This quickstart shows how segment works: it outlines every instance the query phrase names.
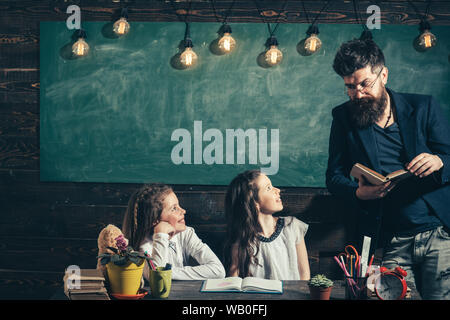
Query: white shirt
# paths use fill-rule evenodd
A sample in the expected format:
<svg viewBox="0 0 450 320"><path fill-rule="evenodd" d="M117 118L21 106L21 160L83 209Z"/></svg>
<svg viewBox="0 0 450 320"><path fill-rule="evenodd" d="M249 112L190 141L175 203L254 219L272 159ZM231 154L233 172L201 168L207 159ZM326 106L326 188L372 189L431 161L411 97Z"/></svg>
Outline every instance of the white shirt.
<svg viewBox="0 0 450 320"><path fill-rule="evenodd" d="M156 266L165 267L167 263L172 264L172 280L198 280L216 278L225 278L225 270L221 262L208 245L202 242L196 234L192 227L187 227L185 231L178 233L169 240L169 235L164 233L155 233L151 240L148 236L140 246L141 253L147 251ZM195 259L199 265L195 266L188 266L190 256ZM147 262L144 268L144 277L149 280L149 270Z"/></svg>
<svg viewBox="0 0 450 320"><path fill-rule="evenodd" d="M298 268L298 263L296 245L303 240L308 228L307 224L294 217L284 217L284 227L282 224L281 216L278 220L276 230L270 238L264 238L265 241L260 241L258 252L256 256L258 260L258 266L253 263L249 266L249 272L255 277L268 279L289 280L301 280Z"/></svg>

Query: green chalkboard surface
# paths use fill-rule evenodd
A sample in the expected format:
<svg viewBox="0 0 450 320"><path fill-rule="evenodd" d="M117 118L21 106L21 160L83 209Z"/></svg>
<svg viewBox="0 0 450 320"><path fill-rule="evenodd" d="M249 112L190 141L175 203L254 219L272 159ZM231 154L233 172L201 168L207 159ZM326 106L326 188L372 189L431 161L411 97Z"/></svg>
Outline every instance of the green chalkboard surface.
<svg viewBox="0 0 450 320"><path fill-rule="evenodd" d="M173 184L227 185L236 174L249 168L264 168L276 186L297 186L324 187L332 107L347 101L342 80L330 67L340 43L359 36L362 28L357 25L320 25L321 50L313 56L304 56L297 52L297 44L305 38L306 24L281 24L277 30L277 36L284 59L278 67L266 68L259 65L258 57L265 49L264 45L268 36L266 24L233 23L233 36L237 42L236 50L230 55L215 55L209 46L217 39L218 23L192 23L191 35L199 61L193 70L174 69L171 59L179 53L179 45L184 35L184 23L147 23L132 22L130 33L122 38L111 38L105 30L111 25L105 22L83 22L90 48L89 56L73 60L66 54L71 45L73 30L67 30L65 22L40 22L40 172L42 181L113 182L133 182L137 183L157 181ZM450 118L450 27L434 27L432 31L438 38L438 45L428 52L420 53L414 50L412 44L418 33L417 26L382 25L381 30L373 30L374 39L384 51L389 72L388 86L395 91L432 94L440 101L446 115Z"/></svg>

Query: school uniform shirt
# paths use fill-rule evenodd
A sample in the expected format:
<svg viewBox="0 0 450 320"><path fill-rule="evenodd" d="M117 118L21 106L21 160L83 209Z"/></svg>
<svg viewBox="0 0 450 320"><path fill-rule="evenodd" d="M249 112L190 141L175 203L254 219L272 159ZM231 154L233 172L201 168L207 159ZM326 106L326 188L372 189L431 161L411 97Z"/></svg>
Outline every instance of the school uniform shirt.
<svg viewBox="0 0 450 320"><path fill-rule="evenodd" d="M282 217L278 218L275 231L269 239L259 235L260 241L258 251L256 256L258 260L258 264L252 263L249 268L250 273L255 277L268 279L289 280L301 280L298 268L298 263L296 245L302 242L309 226L295 217L290 216L288 217Z"/></svg>
<svg viewBox="0 0 450 320"><path fill-rule="evenodd" d="M150 238L146 238L140 247L140 251L150 254L156 267L165 267L167 263L172 264L172 279L177 280L198 280L216 278L225 278L225 270L221 262L208 245L201 241L192 227L186 227L186 230L175 235L170 240L168 234L162 233L156 233ZM149 269L147 263L144 268L144 277L149 280ZM196 260L199 265L193 266L188 266L190 257Z"/></svg>

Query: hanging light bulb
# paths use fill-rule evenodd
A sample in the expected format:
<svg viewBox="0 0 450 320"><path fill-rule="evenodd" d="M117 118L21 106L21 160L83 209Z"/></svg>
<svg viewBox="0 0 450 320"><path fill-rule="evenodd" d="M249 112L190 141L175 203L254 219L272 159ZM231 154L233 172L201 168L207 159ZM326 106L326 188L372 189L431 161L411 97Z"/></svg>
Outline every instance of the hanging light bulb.
<svg viewBox="0 0 450 320"><path fill-rule="evenodd" d="M185 50L183 52L180 57L180 61L183 66L187 68L189 68L195 66L197 62L198 58L197 54L192 50L193 44L192 45L192 40L190 38L186 38L184 46L185 46Z"/></svg>
<svg viewBox="0 0 450 320"><path fill-rule="evenodd" d="M78 39L72 46L72 53L76 56L82 57L87 55L89 51L89 46L85 40L86 36L86 32L84 30L80 29L78 31Z"/></svg>
<svg viewBox="0 0 450 320"><path fill-rule="evenodd" d="M124 35L128 33L130 28L130 25L127 20L128 16L128 10L127 8L123 8L122 10L120 19L119 19L115 22L113 26L113 30L116 35L120 36Z"/></svg>
<svg viewBox="0 0 450 320"><path fill-rule="evenodd" d="M184 51L181 55L180 60L183 66L187 67L191 67L195 66L198 58L196 53L193 51L191 47L186 47Z"/></svg>
<svg viewBox="0 0 450 320"><path fill-rule="evenodd" d="M274 66L279 64L282 60L283 56L282 52L278 49L278 42L275 36L271 36L267 41L266 44L268 48L268 49L265 54L265 62L270 66Z"/></svg>
<svg viewBox="0 0 450 320"><path fill-rule="evenodd" d="M184 50L180 56L180 61L183 67L188 68L194 67L196 65L198 58L197 54L192 50L193 46L192 39L191 41L190 34L190 24L186 23L185 35L184 40Z"/></svg>
<svg viewBox="0 0 450 320"><path fill-rule="evenodd" d="M428 49L436 45L436 37L432 33L427 30L420 35L419 40L419 45L424 49Z"/></svg>
<svg viewBox="0 0 450 320"><path fill-rule="evenodd" d="M231 32L231 28L228 24L224 24L222 28L223 35L220 39L218 43L219 50L223 53L229 53L233 51L235 47L236 43L235 39L231 36L232 30Z"/></svg>
<svg viewBox="0 0 450 320"><path fill-rule="evenodd" d="M318 51L321 47L322 44L320 39L318 38L316 34L311 34L305 42L305 49L308 53L313 54Z"/></svg>
<svg viewBox="0 0 450 320"><path fill-rule="evenodd" d="M315 25L311 25L308 29L307 34L309 37L305 40L304 47L305 51L309 54L313 54L320 50L322 44L321 40L317 37L317 34L319 34L319 30L317 26Z"/></svg>
<svg viewBox="0 0 450 320"><path fill-rule="evenodd" d="M122 17L114 23L113 27L113 31L119 36L121 36L126 34L129 32L130 26L126 18Z"/></svg>
<svg viewBox="0 0 450 320"><path fill-rule="evenodd" d="M437 41L435 35L430 32L431 26L427 21L423 20L422 20L419 28L421 32L421 33L418 39L418 46L423 50L427 50L435 46Z"/></svg>

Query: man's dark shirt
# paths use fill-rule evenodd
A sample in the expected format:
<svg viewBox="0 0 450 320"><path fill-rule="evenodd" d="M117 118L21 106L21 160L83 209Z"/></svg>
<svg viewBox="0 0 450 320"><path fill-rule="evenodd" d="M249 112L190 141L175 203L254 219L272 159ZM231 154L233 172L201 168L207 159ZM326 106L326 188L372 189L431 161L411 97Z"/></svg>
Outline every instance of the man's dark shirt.
<svg viewBox="0 0 450 320"><path fill-rule="evenodd" d="M438 218L434 215L429 207L420 194L420 184L424 181L413 177L402 181L385 197L383 205L383 225L393 234L399 236L407 236L433 229L442 224ZM404 169L407 160L398 124L395 121L392 125L384 129L375 124L373 125L374 129L377 150L381 168L381 174L386 175L397 170Z"/></svg>

